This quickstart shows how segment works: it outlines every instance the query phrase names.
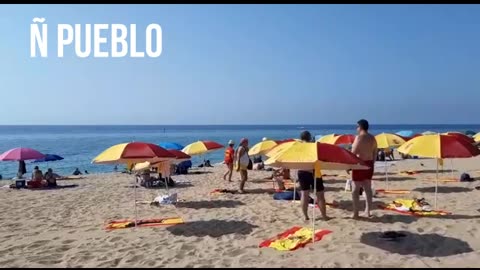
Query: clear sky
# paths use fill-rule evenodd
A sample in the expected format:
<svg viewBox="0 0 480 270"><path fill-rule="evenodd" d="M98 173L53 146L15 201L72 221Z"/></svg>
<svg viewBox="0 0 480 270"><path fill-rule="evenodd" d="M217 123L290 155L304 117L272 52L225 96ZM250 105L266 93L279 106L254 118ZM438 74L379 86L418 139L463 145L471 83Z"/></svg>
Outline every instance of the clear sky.
<svg viewBox="0 0 480 270"><path fill-rule="evenodd" d="M154 5L3 5L0 9L0 124L350 124L362 117L379 124L397 123L422 124L479 123L480 95L480 6L474 5ZM159 23L163 31L163 52L159 58L80 59L73 54L73 46L66 48L66 58L56 58L56 27L58 23L110 23L136 24L139 32L137 47L142 51L145 45L144 28L151 23ZM30 58L30 25L34 17L46 17L49 28L49 58Z"/></svg>

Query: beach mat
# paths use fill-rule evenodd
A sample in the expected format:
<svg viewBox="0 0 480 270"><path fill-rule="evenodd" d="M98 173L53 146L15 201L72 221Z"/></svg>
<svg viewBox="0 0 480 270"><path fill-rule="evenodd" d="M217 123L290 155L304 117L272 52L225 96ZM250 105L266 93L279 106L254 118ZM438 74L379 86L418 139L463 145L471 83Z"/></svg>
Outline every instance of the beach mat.
<svg viewBox="0 0 480 270"><path fill-rule="evenodd" d="M444 178L442 179L438 179L438 182L445 183L460 183L461 181L457 180L459 179L451 178ZM434 178L425 178L427 179L423 179L423 181L436 182L436 179Z"/></svg>
<svg viewBox="0 0 480 270"><path fill-rule="evenodd" d="M449 215L452 213L445 211L441 210L429 211L412 211L400 210L396 209L394 204L389 204L385 205L380 205L379 208L383 210L391 211L407 215L423 217L421 216L442 216Z"/></svg>
<svg viewBox="0 0 480 270"><path fill-rule="evenodd" d="M297 249L303 247L312 242L312 232L311 228L299 227L300 226L295 226L272 238L266 240L259 244L259 248L268 247L273 248L279 251L292 251ZM315 241L319 241L326 235L332 233L332 231L326 230L317 230L315 233Z"/></svg>
<svg viewBox="0 0 480 270"><path fill-rule="evenodd" d="M408 190L390 190L380 189L376 189L375 192L379 194L408 194L412 191Z"/></svg>
<svg viewBox="0 0 480 270"><path fill-rule="evenodd" d="M178 217L171 217L173 218L153 219L141 219L137 220L137 227L149 227L166 226L170 225L183 224L184 222L182 218ZM135 226L135 220L129 219L125 220L115 220L111 221L106 225L105 230L112 230L119 229L134 228Z"/></svg>

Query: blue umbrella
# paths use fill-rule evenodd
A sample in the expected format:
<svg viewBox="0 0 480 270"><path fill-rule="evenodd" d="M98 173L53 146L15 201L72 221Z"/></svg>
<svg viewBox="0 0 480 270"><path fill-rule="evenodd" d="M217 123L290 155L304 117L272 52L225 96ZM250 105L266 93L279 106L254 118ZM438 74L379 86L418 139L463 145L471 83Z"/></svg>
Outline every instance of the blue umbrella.
<svg viewBox="0 0 480 270"><path fill-rule="evenodd" d="M404 131L400 131L395 134L402 136L403 137L412 137L414 134L414 132L410 130L402 130Z"/></svg>
<svg viewBox="0 0 480 270"><path fill-rule="evenodd" d="M35 160L36 161L32 161L35 163L40 162L47 162L54 161L63 160L64 158L58 155L52 154L46 154L44 158Z"/></svg>
<svg viewBox="0 0 480 270"><path fill-rule="evenodd" d="M177 143L171 142L161 142L163 143L159 143L159 146L168 150L181 150L185 147Z"/></svg>

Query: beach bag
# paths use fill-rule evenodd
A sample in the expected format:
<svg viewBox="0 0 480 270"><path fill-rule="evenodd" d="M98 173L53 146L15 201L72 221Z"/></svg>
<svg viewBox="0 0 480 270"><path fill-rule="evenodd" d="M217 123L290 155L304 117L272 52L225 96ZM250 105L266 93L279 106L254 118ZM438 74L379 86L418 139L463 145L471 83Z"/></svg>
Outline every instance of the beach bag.
<svg viewBox="0 0 480 270"><path fill-rule="evenodd" d="M249 162L247 168L247 170L252 170L253 168L253 163L251 159L249 157Z"/></svg>
<svg viewBox="0 0 480 270"><path fill-rule="evenodd" d="M471 176L467 173L462 173L461 178L460 176L460 181L463 182L469 182L474 181L474 179L470 177Z"/></svg>

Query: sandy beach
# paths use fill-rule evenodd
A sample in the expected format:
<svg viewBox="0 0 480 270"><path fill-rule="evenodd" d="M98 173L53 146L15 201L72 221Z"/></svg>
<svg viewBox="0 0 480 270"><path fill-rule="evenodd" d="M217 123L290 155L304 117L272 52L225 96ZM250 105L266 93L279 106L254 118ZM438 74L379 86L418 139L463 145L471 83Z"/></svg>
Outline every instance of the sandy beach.
<svg viewBox="0 0 480 270"><path fill-rule="evenodd" d="M225 183L222 178L224 166L199 170L197 174L174 176L178 186L170 191L177 192L180 200L176 207L171 205L162 206L138 205L139 218L182 217L186 224L151 228L126 229L107 232L103 228L106 221L113 219L134 218L134 193L132 176L120 173L89 175L84 179L58 182L63 185L78 184L76 188L51 190L20 190L2 189L0 224L0 264L4 267L473 267L478 265L480 242L480 197L474 187L479 185L477 181L469 183L440 183L438 208L453 212L451 216L433 217L415 217L378 209L373 210L373 219L355 221L351 219L351 194L344 191L345 177L325 177L327 202L338 201L339 209L328 208L328 214L334 218L326 222L318 220L317 227L334 231L320 241L295 251L282 252L269 248L258 248L259 243L296 225L304 226L299 204L272 200L272 182L263 179L271 174L265 171L251 171L246 188L249 194L209 194L214 188L236 188L239 175L234 173L234 183ZM375 198L373 203L390 202L395 198L424 197L433 205L434 192L435 164L434 160L398 160L390 171L390 188L413 190L409 195L386 195ZM454 161L455 176L468 171L472 177L480 177L480 157ZM406 231L407 237L398 243L378 239L378 233L389 230ZM139 200L149 201L166 191L162 189L146 189L142 187L137 189ZM383 169L379 168L374 178L375 188L385 188ZM396 173L403 170L427 170L412 176L402 176ZM325 171L324 173L347 175L343 172ZM451 176L449 171L442 176ZM450 162L444 163L448 169Z"/></svg>

